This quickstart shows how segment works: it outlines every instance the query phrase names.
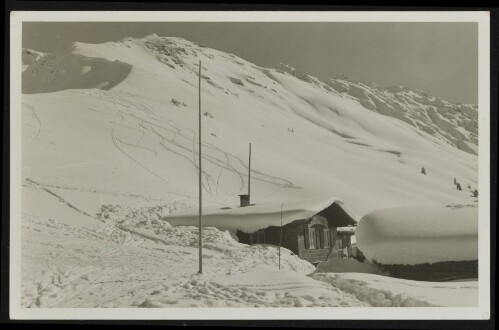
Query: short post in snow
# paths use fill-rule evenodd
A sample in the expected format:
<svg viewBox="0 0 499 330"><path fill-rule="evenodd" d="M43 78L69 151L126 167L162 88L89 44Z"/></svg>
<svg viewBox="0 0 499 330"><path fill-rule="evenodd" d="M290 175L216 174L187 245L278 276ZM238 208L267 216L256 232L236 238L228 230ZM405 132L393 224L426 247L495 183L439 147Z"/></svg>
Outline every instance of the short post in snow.
<svg viewBox="0 0 499 330"><path fill-rule="evenodd" d="M251 185L251 143L249 143L249 155L248 172L248 196L251 196L251 189L250 191Z"/></svg>

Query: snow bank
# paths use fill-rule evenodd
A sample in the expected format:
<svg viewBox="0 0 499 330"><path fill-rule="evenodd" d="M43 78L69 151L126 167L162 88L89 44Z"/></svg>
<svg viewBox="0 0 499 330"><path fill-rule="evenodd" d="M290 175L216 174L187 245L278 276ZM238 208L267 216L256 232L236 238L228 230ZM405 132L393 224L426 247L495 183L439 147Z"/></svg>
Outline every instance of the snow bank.
<svg viewBox="0 0 499 330"><path fill-rule="evenodd" d="M364 216L359 223L356 232L357 246L364 254L368 260L382 264L406 264L410 265L451 261L457 261L478 260L478 209L474 207L455 208L430 205L418 205L378 210Z"/></svg>
<svg viewBox="0 0 499 330"><path fill-rule="evenodd" d="M270 226L281 226L281 206L282 208L282 226L297 220L307 219L325 210L334 213L336 219L346 225L356 225L355 216L341 201L334 197L331 198L311 199L282 203L265 203L242 207L207 208L203 210L203 225L232 230L240 230L247 233L252 233L260 229L266 228ZM198 222L198 209L178 213L168 217L162 218L172 225L195 226Z"/></svg>
<svg viewBox="0 0 499 330"><path fill-rule="evenodd" d="M255 291L257 292L254 302L261 304L268 300L267 306L271 307L294 307L317 306L339 306L344 301L342 292L334 288L326 286L322 283L297 273L287 272L266 266L262 267L260 266L249 272L216 279L213 281L228 288L239 288L248 292ZM250 297L249 302L252 302Z"/></svg>
<svg viewBox="0 0 499 330"><path fill-rule="evenodd" d="M435 306L458 307L468 307L477 306L478 302L478 282L474 281L464 282L452 282L448 283L436 282L426 282L396 279L389 277L372 274L361 274L355 273L333 274L316 273L312 275L312 278L326 282L337 288L354 295L359 300L367 303L372 306L387 307L416 307Z"/></svg>

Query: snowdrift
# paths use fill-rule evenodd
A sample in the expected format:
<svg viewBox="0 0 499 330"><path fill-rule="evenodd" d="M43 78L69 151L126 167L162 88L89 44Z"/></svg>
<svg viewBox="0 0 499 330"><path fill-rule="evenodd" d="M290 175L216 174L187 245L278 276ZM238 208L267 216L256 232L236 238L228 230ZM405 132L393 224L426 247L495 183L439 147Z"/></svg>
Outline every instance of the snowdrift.
<svg viewBox="0 0 499 330"><path fill-rule="evenodd" d="M69 89L82 89L95 88L107 90L115 86L124 80L129 74L132 68L129 64L117 61L110 61L100 58L94 58L82 56L71 53L63 53L43 54L32 51L23 52L23 64L28 66L23 70L22 85L22 93L27 94L54 92Z"/></svg>
<svg viewBox="0 0 499 330"><path fill-rule="evenodd" d="M464 207L460 208L442 207L430 205L417 205L377 210L366 215L360 220L356 230L356 238L358 247L370 261L386 265L412 265L452 261L469 261L478 260L478 209L474 207Z"/></svg>

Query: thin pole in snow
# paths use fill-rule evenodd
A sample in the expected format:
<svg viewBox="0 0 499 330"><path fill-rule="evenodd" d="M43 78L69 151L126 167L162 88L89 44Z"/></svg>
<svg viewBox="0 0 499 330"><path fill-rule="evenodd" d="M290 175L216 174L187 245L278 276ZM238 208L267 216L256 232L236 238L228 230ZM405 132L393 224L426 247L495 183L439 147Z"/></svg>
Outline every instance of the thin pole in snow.
<svg viewBox="0 0 499 330"><path fill-rule="evenodd" d="M283 202L281 205L281 211L280 234L279 247L278 251L279 261L279 271L281 268L281 252L282 234L282 218L283 206Z"/></svg>
<svg viewBox="0 0 499 330"><path fill-rule="evenodd" d="M202 157L201 150L202 146L201 135L201 80L201 61L199 61L199 93L198 97L199 101L199 142L199 222L198 226L199 238L199 269L198 274L203 274L202 267Z"/></svg>

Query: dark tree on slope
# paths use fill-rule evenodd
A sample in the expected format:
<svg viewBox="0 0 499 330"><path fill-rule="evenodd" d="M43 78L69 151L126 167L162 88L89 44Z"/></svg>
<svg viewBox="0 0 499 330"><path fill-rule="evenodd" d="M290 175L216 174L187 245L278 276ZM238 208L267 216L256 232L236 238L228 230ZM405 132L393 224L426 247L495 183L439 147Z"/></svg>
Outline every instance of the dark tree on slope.
<svg viewBox="0 0 499 330"><path fill-rule="evenodd" d="M473 192L473 197L477 198L478 196L478 191L476 188Z"/></svg>
<svg viewBox="0 0 499 330"><path fill-rule="evenodd" d="M457 190L462 190L462 188L460 184L461 183L456 183L456 186Z"/></svg>
<svg viewBox="0 0 499 330"><path fill-rule="evenodd" d="M426 175L426 171L424 167L422 167L421 172L422 174Z"/></svg>

